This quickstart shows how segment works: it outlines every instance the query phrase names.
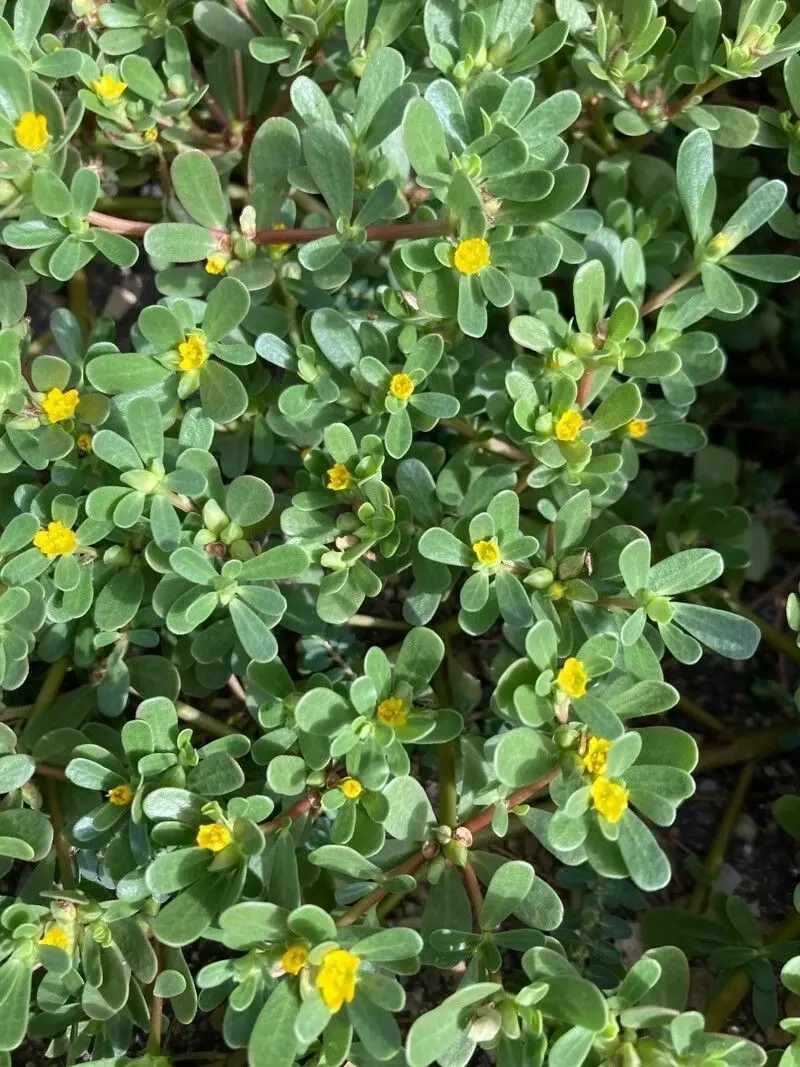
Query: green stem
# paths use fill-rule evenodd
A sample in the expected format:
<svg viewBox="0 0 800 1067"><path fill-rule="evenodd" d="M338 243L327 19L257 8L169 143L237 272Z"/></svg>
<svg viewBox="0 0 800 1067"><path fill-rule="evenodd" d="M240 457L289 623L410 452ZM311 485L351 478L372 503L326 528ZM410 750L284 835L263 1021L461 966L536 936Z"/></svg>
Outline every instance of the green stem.
<svg viewBox="0 0 800 1067"><path fill-rule="evenodd" d="M161 970L162 956L161 944L156 943L154 947L157 959L157 970L150 1001L150 1016L148 1034L147 1053L151 1056L159 1056L161 1049L161 1036L163 1013L163 998L155 994L155 983Z"/></svg>
<svg viewBox="0 0 800 1067"><path fill-rule="evenodd" d="M187 704L180 702L175 706L180 719L193 725L211 735L217 737L226 737L240 732L215 718Z"/></svg>
<svg viewBox="0 0 800 1067"><path fill-rule="evenodd" d="M451 740L438 746L437 754L439 798L439 824L455 829L458 819L458 801L455 742ZM432 679L432 686L439 708L447 707L452 702L447 673L447 665L450 653L449 642L445 641L446 655Z"/></svg>
<svg viewBox="0 0 800 1067"><path fill-rule="evenodd" d="M708 882L698 882L695 886L690 898L687 909L690 914L699 915L705 911L714 881L723 865L728 844L738 819L747 794L750 788L757 765L755 761L749 761L741 770L736 783L730 795L704 864L704 868L709 878Z"/></svg>
<svg viewBox="0 0 800 1067"><path fill-rule="evenodd" d="M673 282L643 304L640 309L640 319L665 305L675 295L694 279L698 273L698 267L692 267L681 275Z"/></svg>
<svg viewBox="0 0 800 1067"><path fill-rule="evenodd" d="M369 628L400 631L406 631L411 629L410 625L403 620L390 619L360 614L355 614L347 621L346 625L353 626L359 628Z"/></svg>
<svg viewBox="0 0 800 1067"><path fill-rule="evenodd" d="M64 656L57 660L49 667L28 719L27 730L30 730L44 712L54 703L58 696L65 676L71 664L70 657Z"/></svg>
<svg viewBox="0 0 800 1067"><path fill-rule="evenodd" d="M718 718L699 704L687 697L681 695L678 706L684 713L698 722L704 725L716 733L721 735L730 733L729 728Z"/></svg>
<svg viewBox="0 0 800 1067"><path fill-rule="evenodd" d="M705 1014L706 1030L710 1032L720 1032L728 1019L746 997L751 987L751 980L744 970L737 970L718 994L710 1003ZM784 923L765 939L766 944L794 940L800 937L800 913L794 912Z"/></svg>
<svg viewBox="0 0 800 1067"><path fill-rule="evenodd" d="M698 772L710 771L719 768L749 761L759 762L780 752L785 738L796 726L782 725L762 730L740 735L727 744L712 747L703 746L697 768Z"/></svg>

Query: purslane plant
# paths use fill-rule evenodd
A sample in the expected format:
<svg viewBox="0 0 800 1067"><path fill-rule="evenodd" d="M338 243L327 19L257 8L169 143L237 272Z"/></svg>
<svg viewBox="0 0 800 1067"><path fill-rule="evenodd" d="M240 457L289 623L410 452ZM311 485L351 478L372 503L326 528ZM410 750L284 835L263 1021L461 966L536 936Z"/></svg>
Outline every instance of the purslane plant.
<svg viewBox="0 0 800 1067"><path fill-rule="evenodd" d="M782 174L799 172L800 22L781 0L553 0L458 4L449 0L204 0L196 4L13 0L0 19L0 588L0 874L0 1065L27 1037L67 1063L168 1065L170 1025L218 1010L223 1041L255 1066L464 1066L483 1049L502 1067L758 1067L768 1054L744 1037L706 1032L702 1013L688 1009L690 967L681 946L660 943L598 978L562 901L561 885L626 884L633 895L665 888L672 874L658 835L694 791L697 742L663 717L679 702L661 661L695 664L706 650L739 661L755 653L759 627L715 600L710 584L746 563L746 514L723 499L730 525L674 506L633 526L617 510L642 465L703 450L708 437L689 417L699 391L725 370L717 326L746 319L770 286L800 277L800 259L773 248L800 231ZM128 330L93 315L86 286L110 264L152 273L155 288ZM562 883L497 850L513 822L550 854ZM426 966L446 972L447 995L409 1016L404 980ZM757 112L716 91L749 79L773 103ZM796 992L798 962L758 944L758 963L781 958L786 986ZM419 922L392 921L393 908L419 888ZM68 305L44 316L41 296L65 285ZM473 678L459 653L477 647L483 677ZM720 968L754 960L730 943ZM800 1063L798 1043L768 1061Z"/></svg>

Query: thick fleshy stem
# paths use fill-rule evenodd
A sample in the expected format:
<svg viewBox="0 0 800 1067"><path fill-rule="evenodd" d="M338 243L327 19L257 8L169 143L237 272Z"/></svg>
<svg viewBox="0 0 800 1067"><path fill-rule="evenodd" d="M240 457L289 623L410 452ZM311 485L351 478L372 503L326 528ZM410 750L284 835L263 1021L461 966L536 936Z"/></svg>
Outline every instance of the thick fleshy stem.
<svg viewBox="0 0 800 1067"><path fill-rule="evenodd" d="M353 925L360 918L366 914L389 894L389 890L384 888L377 888L361 899L336 920L336 925L340 927ZM415 875L426 861L426 858L422 851L411 857L402 864L387 874L386 878L407 874Z"/></svg>
<svg viewBox="0 0 800 1067"><path fill-rule="evenodd" d="M271 833L282 828L286 821L294 821L315 810L319 805L319 794L315 791L305 796L286 812L281 814L266 822L259 824L260 828L264 834Z"/></svg>

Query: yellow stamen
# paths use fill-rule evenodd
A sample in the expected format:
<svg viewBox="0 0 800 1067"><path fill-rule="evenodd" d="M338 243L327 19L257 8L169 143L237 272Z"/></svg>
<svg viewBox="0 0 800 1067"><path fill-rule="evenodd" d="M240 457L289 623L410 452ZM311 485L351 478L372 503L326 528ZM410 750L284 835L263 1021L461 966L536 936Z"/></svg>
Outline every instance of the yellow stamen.
<svg viewBox="0 0 800 1067"><path fill-rule="evenodd" d="M392 696L380 702L377 709L377 716L381 722L394 729L400 728L406 725L408 718L408 709L406 703L401 697L396 696Z"/></svg>
<svg viewBox="0 0 800 1067"><path fill-rule="evenodd" d="M561 441L568 442L573 441L577 436L583 426L583 419L579 412L573 411L567 411L560 416L555 425L554 429L556 438Z"/></svg>
<svg viewBox="0 0 800 1067"><path fill-rule="evenodd" d="M486 566L494 566L499 562L501 557L499 547L494 539L484 539L473 544L472 548L478 562Z"/></svg>
<svg viewBox="0 0 800 1067"><path fill-rule="evenodd" d="M203 824L199 827L196 838L196 842L199 847L207 849L213 852L218 852L227 847L231 842L231 833L227 826L219 823Z"/></svg>
<svg viewBox="0 0 800 1067"><path fill-rule="evenodd" d="M87 454L92 452L92 435L87 432L83 432L78 435L76 439L76 445L79 451Z"/></svg>
<svg viewBox="0 0 800 1067"><path fill-rule="evenodd" d="M628 792L621 786L604 777L598 777L591 785L591 797L595 810L610 822L614 823L619 821L628 806Z"/></svg>
<svg viewBox="0 0 800 1067"><path fill-rule="evenodd" d="M178 365L178 369L183 372L197 371L204 365L208 358L208 352L203 336L196 331L186 336L185 340L178 345L178 354L180 358Z"/></svg>
<svg viewBox="0 0 800 1067"><path fill-rule="evenodd" d="M93 90L102 101L108 103L113 103L119 100L127 87L127 83L116 79L112 76L106 73L92 83Z"/></svg>
<svg viewBox="0 0 800 1067"><path fill-rule="evenodd" d="M14 127L14 135L18 145L29 152L36 152L42 149L46 143L48 138L47 120L45 115L28 111L23 113Z"/></svg>
<svg viewBox="0 0 800 1067"><path fill-rule="evenodd" d="M397 399L403 401L407 401L414 392L414 385L413 381L409 375L405 373L397 373L392 376L389 387L389 392Z"/></svg>
<svg viewBox="0 0 800 1067"><path fill-rule="evenodd" d="M642 438L648 434L649 426L645 420L639 419L634 419L627 424L627 431L630 437L638 439Z"/></svg>
<svg viewBox="0 0 800 1067"><path fill-rule="evenodd" d="M584 769L591 774L598 775L603 775L606 769L608 753L610 749L610 742L602 738L593 736L589 740L586 750L581 760L581 763Z"/></svg>
<svg viewBox="0 0 800 1067"><path fill-rule="evenodd" d="M303 944L296 944L288 947L283 953L281 957L281 966L286 974L296 975L302 970L306 963L308 958L308 950Z"/></svg>
<svg viewBox="0 0 800 1067"><path fill-rule="evenodd" d="M107 798L110 803L115 806L125 807L131 804L134 797L134 793L130 786L126 784L122 784L114 787L108 791Z"/></svg>
<svg viewBox="0 0 800 1067"><path fill-rule="evenodd" d="M327 471L328 481L327 488L337 492L349 489L352 483L350 475L343 463L337 463Z"/></svg>
<svg viewBox="0 0 800 1067"><path fill-rule="evenodd" d="M321 967L316 979L316 987L320 992L327 1008L333 1013L338 1012L344 1004L352 1001L355 994L356 974L361 962L357 956L344 949L330 949L323 958Z"/></svg>
<svg viewBox="0 0 800 1067"><path fill-rule="evenodd" d="M41 529L34 535L32 543L41 553L51 559L60 556L72 554L78 546L78 542L74 532L59 521L49 522L47 529Z"/></svg>
<svg viewBox="0 0 800 1067"><path fill-rule="evenodd" d="M588 675L584 665L580 660L574 657L570 657L565 662L558 674L556 680L559 687L567 696L574 699L584 696L587 690Z"/></svg>
<svg viewBox="0 0 800 1067"><path fill-rule="evenodd" d="M490 246L484 238L470 238L460 242L456 248L454 256L454 264L457 271L464 275L474 275L491 263Z"/></svg>
<svg viewBox="0 0 800 1067"><path fill-rule="evenodd" d="M56 423L70 419L73 415L79 403L79 393L75 388L64 392L59 388L52 388L46 394L41 404L43 410L51 423Z"/></svg>
<svg viewBox="0 0 800 1067"><path fill-rule="evenodd" d="M55 947L67 951L71 948L71 938L68 932L62 927L58 925L52 925L38 940L38 945Z"/></svg>

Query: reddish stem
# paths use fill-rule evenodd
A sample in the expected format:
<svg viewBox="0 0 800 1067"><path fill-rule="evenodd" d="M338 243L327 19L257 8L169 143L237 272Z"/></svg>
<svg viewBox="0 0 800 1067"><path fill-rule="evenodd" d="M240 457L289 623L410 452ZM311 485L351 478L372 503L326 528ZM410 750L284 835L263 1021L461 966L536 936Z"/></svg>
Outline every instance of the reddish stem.
<svg viewBox="0 0 800 1067"><path fill-rule="evenodd" d="M351 925L389 894L389 889L379 888L374 890L355 904L336 920L336 925L341 927ZM386 875L387 878L406 874L415 874L425 861L424 853L419 852L394 869Z"/></svg>
<svg viewBox="0 0 800 1067"><path fill-rule="evenodd" d="M593 378L593 370L586 369L583 373L578 383L577 400L577 404L581 410L586 407L591 390Z"/></svg>
<svg viewBox="0 0 800 1067"><path fill-rule="evenodd" d="M501 804L510 810L526 802L547 786L550 782L560 774L560 768L554 768L545 776L533 784L521 787L504 800L500 801L462 824L463 828L469 830L473 835L490 825L495 811Z"/></svg>
<svg viewBox="0 0 800 1067"><path fill-rule="evenodd" d="M286 812L266 822L260 824L260 828L265 835L281 828L287 820L294 821L311 812L319 806L319 795L315 792L310 792Z"/></svg>

